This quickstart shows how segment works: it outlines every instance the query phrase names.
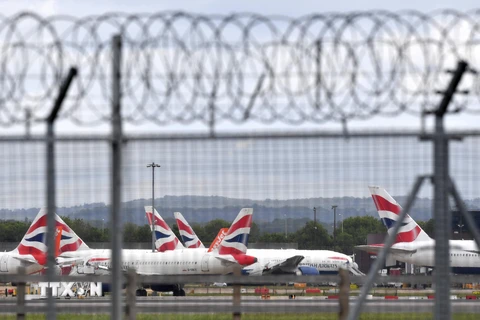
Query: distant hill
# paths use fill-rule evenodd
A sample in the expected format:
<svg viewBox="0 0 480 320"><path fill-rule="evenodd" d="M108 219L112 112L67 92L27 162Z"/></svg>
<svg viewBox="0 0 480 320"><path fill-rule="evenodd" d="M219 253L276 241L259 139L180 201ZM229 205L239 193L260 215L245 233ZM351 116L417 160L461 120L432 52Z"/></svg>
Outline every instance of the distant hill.
<svg viewBox="0 0 480 320"><path fill-rule="evenodd" d="M370 197L361 198L349 197L296 199L284 200L267 199L263 200L239 199L216 196L166 196L155 200L155 207L169 224L174 223L173 212L178 211L182 213L190 223L199 223L203 224L214 219L222 219L228 221L232 221L242 207L254 207L254 221L264 230L270 232L284 232L284 218L288 219L288 232L292 232L304 225L306 221L313 220L313 207L317 208L317 222L330 226L333 222L333 214L332 205L337 205L337 223L342 219L354 216L377 215L373 202ZM103 203L93 203L65 208L58 208L57 213L62 216L67 216L73 219L78 218L88 220L99 226L109 221L109 206ZM124 203L123 221L142 225L147 223L144 209L144 205L151 205L151 199L138 199ZM410 214L415 220L424 221L429 220L432 215L432 200L425 198L418 198ZM32 220L38 212L39 208L10 210L0 209L0 219ZM465 201L469 208L477 210L480 206L480 199L474 199ZM405 203L407 197L394 196L401 205Z"/></svg>

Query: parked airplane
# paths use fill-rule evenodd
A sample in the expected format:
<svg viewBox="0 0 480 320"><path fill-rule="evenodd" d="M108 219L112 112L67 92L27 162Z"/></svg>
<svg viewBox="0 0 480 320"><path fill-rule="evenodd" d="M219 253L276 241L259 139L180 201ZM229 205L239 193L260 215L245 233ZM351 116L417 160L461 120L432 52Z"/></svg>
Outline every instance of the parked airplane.
<svg viewBox="0 0 480 320"><path fill-rule="evenodd" d="M435 264L435 240L429 237L413 219L407 214L399 230L395 241L390 250L390 253L396 260L426 267L434 268ZM476 274L480 273L480 252L474 240L449 240L450 252L450 263L453 273L460 274ZM401 210L400 206L385 189L377 186L369 186L371 194L379 215L383 223L386 227L389 233L393 230L394 224L398 222L399 214ZM369 245L360 245L355 248L372 253L378 253L383 248L383 244L373 244Z"/></svg>
<svg viewBox="0 0 480 320"><path fill-rule="evenodd" d="M240 211L217 250L207 252L204 248L172 250L164 252L154 252L142 250L122 250L123 268L134 268L138 274L147 275L176 275L199 274L225 274L233 272L235 268L240 268L254 263L258 260L251 255L246 255L248 239L252 220L253 208L245 208ZM94 274L98 270L108 271L111 269L110 250L91 250L89 254L78 255L74 254L61 254L59 263L66 263L71 262L80 263L93 269ZM173 291L173 294L182 296L186 293L182 288L182 284L148 284L154 291ZM143 289L137 293L143 296L147 292Z"/></svg>
<svg viewBox="0 0 480 320"><path fill-rule="evenodd" d="M46 232L47 230L47 210L43 207L34 219L31 225L17 247L13 250L8 252L0 253L0 274L16 274L20 266L25 267L26 273L31 274L42 272L46 268L47 260ZM63 252L67 252L88 249L88 247L65 223L57 214L56 217L56 253L57 255Z"/></svg>
<svg viewBox="0 0 480 320"><path fill-rule="evenodd" d="M319 250L271 249L248 249L248 254L257 257L258 262L242 269L242 273L250 275L275 274L296 274L300 275L325 274L333 274L338 273L339 267L347 267L354 275L364 275L358 269L358 265L352 261L352 258L344 254L327 250ZM192 229L186 229L188 223L180 212L175 212L175 216L180 233L183 231L187 232L192 242L201 242L198 237Z"/></svg>

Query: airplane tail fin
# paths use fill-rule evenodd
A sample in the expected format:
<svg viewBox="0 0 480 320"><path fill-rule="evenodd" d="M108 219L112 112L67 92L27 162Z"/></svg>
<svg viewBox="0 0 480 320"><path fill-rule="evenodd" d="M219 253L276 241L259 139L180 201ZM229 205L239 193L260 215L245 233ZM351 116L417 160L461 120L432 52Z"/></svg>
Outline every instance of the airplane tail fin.
<svg viewBox="0 0 480 320"><path fill-rule="evenodd" d="M218 254L245 254L247 250L248 239L252 222L253 208L243 208L239 213L236 218L233 222L224 238L221 242L218 248Z"/></svg>
<svg viewBox="0 0 480 320"><path fill-rule="evenodd" d="M217 249L221 242L225 237L228 231L228 228L221 228L219 232L214 240L211 244L208 250L208 252L210 252Z"/></svg>
<svg viewBox="0 0 480 320"><path fill-rule="evenodd" d="M179 231L181 237L183 242L187 248L205 248L205 247L193 230L189 224L180 212L174 212L174 214Z"/></svg>
<svg viewBox="0 0 480 320"><path fill-rule="evenodd" d="M145 206L146 215L149 222L150 228L152 224L152 218L154 222L155 240L155 246L158 252L163 252L178 249L185 248L168 225L154 208L154 213L152 216L152 206Z"/></svg>
<svg viewBox="0 0 480 320"><path fill-rule="evenodd" d="M398 222L399 215L402 207L390 196L385 189L377 186L369 186L370 191L378 213L383 223L386 227L389 233L393 230L394 224ZM403 242L410 242L430 240L431 239L411 217L407 214L399 230L394 243Z"/></svg>
<svg viewBox="0 0 480 320"><path fill-rule="evenodd" d="M44 265L46 262L47 248L46 244L47 224L47 212L46 208L41 208L39 212L33 221L26 233L17 247L16 250L20 255L32 255L38 262L40 264ZM55 252L55 256L57 256L63 252L88 249L88 247L66 224L56 213L55 215L56 219Z"/></svg>

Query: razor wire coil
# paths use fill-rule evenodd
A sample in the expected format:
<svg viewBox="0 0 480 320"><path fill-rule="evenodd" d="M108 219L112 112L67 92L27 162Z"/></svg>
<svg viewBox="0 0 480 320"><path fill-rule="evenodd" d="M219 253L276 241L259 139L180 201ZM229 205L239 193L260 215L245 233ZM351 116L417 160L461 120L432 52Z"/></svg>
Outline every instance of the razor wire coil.
<svg viewBox="0 0 480 320"><path fill-rule="evenodd" d="M367 119L376 115L395 116L404 113L416 114L435 108L440 98L437 91L444 88L449 78L445 71L454 68L458 60L465 59L473 69L480 69L480 10L465 12L445 10L429 14L412 11L394 13L385 11L317 14L295 18L243 13L228 15L205 15L182 12L164 12L143 15L109 14L79 18L64 16L43 17L27 12L8 17L0 16L0 125L4 127L31 119L41 121L48 113L57 93L59 84L71 66L77 66L79 73L72 86L60 116L80 125L95 125L110 122L110 112L112 67L111 36L122 34L122 116L124 121L134 125L153 123L159 125L222 122L240 123L248 121L295 124ZM468 95L457 96L454 101L454 111L479 112L480 82L478 76L471 76L462 81L462 90L468 90Z"/></svg>

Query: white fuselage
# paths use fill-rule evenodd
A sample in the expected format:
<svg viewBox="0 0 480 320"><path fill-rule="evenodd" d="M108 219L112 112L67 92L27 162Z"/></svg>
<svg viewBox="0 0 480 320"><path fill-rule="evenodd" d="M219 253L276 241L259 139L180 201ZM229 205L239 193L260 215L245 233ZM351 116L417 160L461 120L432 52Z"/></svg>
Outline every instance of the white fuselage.
<svg viewBox="0 0 480 320"><path fill-rule="evenodd" d="M471 268L471 272L466 273L478 273L474 271L480 272L480 255L478 254L479 250L474 241L468 240L450 240L449 244L450 254L450 265L454 273L463 273ZM421 266L435 267L435 240L432 239L428 241L406 242L396 243L391 247L406 250L417 250L412 253L402 253L396 252L390 254L397 260Z"/></svg>
<svg viewBox="0 0 480 320"><path fill-rule="evenodd" d="M21 255L15 250L13 251L0 253L0 274L17 274L19 267L24 266L27 274L33 274L44 270L43 266L35 262L35 258L31 255Z"/></svg>
<svg viewBox="0 0 480 320"><path fill-rule="evenodd" d="M202 247L197 249L182 249L164 252L153 252L145 250L122 250L122 269L132 268L139 274L150 275L166 275L211 274L226 274L232 272L238 264L227 261L217 254L208 252ZM82 256L86 264L100 268L99 273L104 273L102 269L111 269L111 250L85 250L60 255L65 258L78 257ZM232 259L230 255L224 255Z"/></svg>

